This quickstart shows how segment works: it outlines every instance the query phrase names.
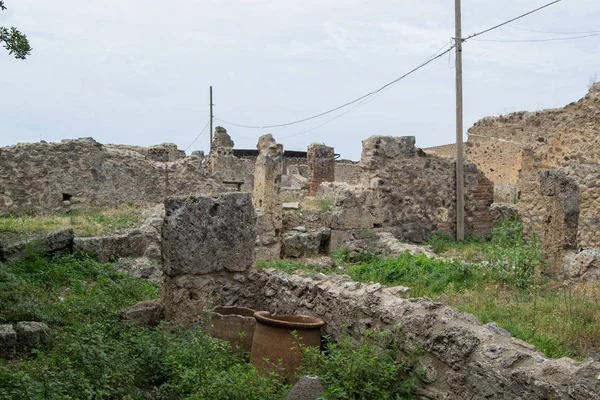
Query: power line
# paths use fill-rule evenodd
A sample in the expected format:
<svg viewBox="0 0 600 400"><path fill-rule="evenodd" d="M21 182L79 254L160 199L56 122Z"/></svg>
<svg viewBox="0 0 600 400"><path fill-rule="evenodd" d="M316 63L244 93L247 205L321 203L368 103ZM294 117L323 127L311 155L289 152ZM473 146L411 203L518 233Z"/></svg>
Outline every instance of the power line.
<svg viewBox="0 0 600 400"><path fill-rule="evenodd" d="M539 39L535 39L513 40L497 40L475 39L470 39L472 40L482 42L490 42L511 43L515 43L538 42L548 42L555 41L572 40L600 36L600 32L596 34L584 35L580 36L570 37L555 38Z"/></svg>
<svg viewBox="0 0 600 400"><path fill-rule="evenodd" d="M545 5L511 19L507 21L489 28L477 33L471 35L466 38L462 39L463 42L472 39L472 38L486 33L506 25L517 20L541 10L562 1L563 0L556 0Z"/></svg>
<svg viewBox="0 0 600 400"><path fill-rule="evenodd" d="M281 124L260 126L246 125L232 123L216 117L215 119L230 125L244 128L255 129L265 129L283 127L305 122L334 112L351 105L376 94L391 86L444 55L448 52L452 50L453 46L443 53L436 55L439 51L439 50L432 56L424 62L403 75L387 83L378 89L368 93L342 105L318 114L302 119Z"/></svg>
<svg viewBox="0 0 600 400"><path fill-rule="evenodd" d="M547 31L537 30L519 27L513 26L508 25L508 27L513 29L537 33L551 34L562 35L579 35L596 34L596 33L600 34L600 31L593 31L571 32L565 32Z"/></svg>
<svg viewBox="0 0 600 400"><path fill-rule="evenodd" d="M210 118L209 120L202 130L190 144L184 151L187 151L202 135L204 133L210 122Z"/></svg>
<svg viewBox="0 0 600 400"><path fill-rule="evenodd" d="M300 132L294 134L281 137L277 137L277 139L283 139L302 135L316 129L328 124L350 112L359 107L376 99L380 95L385 91L381 91L380 93L364 99L360 102L342 113L334 117L323 123L316 126ZM431 56L422 63L430 62L445 55L445 54L450 52L455 46L452 46L441 54L438 54L441 50L452 42L451 40L446 43Z"/></svg>

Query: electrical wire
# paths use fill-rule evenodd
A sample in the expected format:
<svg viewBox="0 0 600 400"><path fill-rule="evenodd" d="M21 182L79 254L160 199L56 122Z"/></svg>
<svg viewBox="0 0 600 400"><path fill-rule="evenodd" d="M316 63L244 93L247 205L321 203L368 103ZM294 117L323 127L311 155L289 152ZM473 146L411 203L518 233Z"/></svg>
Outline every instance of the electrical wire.
<svg viewBox="0 0 600 400"><path fill-rule="evenodd" d="M451 51L454 46L453 46L441 54L437 54L441 50L439 50L422 63L403 75L389 82L377 89L342 105L318 114L303 119L281 124L259 126L247 125L232 123L222 119L215 117L215 119L222 122L233 126L251 129L266 129L283 127L309 121L334 112L359 102L360 101L368 98L381 92L420 69L442 56ZM447 42L442 48L447 46Z"/></svg>
<svg viewBox="0 0 600 400"><path fill-rule="evenodd" d="M203 134L210 123L210 118L209 120L206 124L202 130L190 144L184 151L187 151L202 135Z"/></svg>
<svg viewBox="0 0 600 400"><path fill-rule="evenodd" d="M466 38L460 38L464 42L471 39L506 25L517 20L541 10L546 8L559 2L563 0L556 0L523 14L509 20L500 24L496 25L477 33L471 35Z"/></svg>
<svg viewBox="0 0 600 400"><path fill-rule="evenodd" d="M284 139L302 135L309 132L328 124L352 111L357 108L361 106L374 100L386 90L384 90L370 97L364 99L360 102L342 113L334 117L323 123L316 126L300 132L294 134L281 137L278 136L277 139ZM451 51L454 47L453 45L448 49L442 53L438 54L441 50L452 42L451 40L446 43L431 56L422 63L423 64L428 63L436 59L440 58Z"/></svg>
<svg viewBox="0 0 600 400"><path fill-rule="evenodd" d="M555 41L572 40L600 36L600 32L596 34L591 34L587 35L557 38L537 39L512 40L502 40L474 39L470 39L474 41L485 42L489 42L512 43L517 43L540 42L548 42Z"/></svg>
<svg viewBox="0 0 600 400"><path fill-rule="evenodd" d="M537 30L519 27L508 25L507 27L518 30L531 32L538 33L550 34L561 35L579 35L596 34L600 34L600 31L593 31L571 32L565 32L547 31Z"/></svg>

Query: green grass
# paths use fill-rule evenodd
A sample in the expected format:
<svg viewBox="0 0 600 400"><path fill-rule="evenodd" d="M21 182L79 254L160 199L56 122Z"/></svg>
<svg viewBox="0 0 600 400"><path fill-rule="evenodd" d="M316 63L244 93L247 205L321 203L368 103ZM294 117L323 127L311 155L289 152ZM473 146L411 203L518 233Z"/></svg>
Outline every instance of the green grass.
<svg viewBox="0 0 600 400"><path fill-rule="evenodd" d="M468 237L465 241L457 242L445 235L434 235L428 242L444 260L431 259L423 255L402 254L394 258L381 257L370 251L355 255L351 261L349 251L342 249L331 256L356 281L365 282L374 281L390 286L401 285L411 287L411 297L428 297L447 303L476 316L485 323L494 321L517 337L535 345L549 357L571 356L577 358L584 358L590 350L600 349L600 293L595 288L567 286L547 274L540 243L534 236L528 241L523 237L521 224L516 221L504 220L497 225L490 240Z"/></svg>
<svg viewBox="0 0 600 400"><path fill-rule="evenodd" d="M97 209L85 211L73 211L66 214L57 214L42 216L29 216L25 215L4 217L0 218L0 235L7 234L18 234L22 236L26 236L32 234L49 232L68 227L72 227L77 236L99 236L107 234L116 230L133 227L138 225L140 221L142 211L139 207L132 205L115 208L105 209Z"/></svg>
<svg viewBox="0 0 600 400"><path fill-rule="evenodd" d="M224 399L271 399L284 398L289 386L275 376L262 376L247 362L247 356L233 351L227 343L209 337L198 329L174 333L166 324L156 329L133 326L119 319L121 310L140 301L158 297L158 288L155 284L136 280L129 276L115 272L111 264L102 264L84 255L63 255L48 259L37 256L18 262L0 263L0 323L12 323L23 320L34 320L48 323L53 329L50 345L34 350L32 356L8 362L0 360L0 399Z"/></svg>

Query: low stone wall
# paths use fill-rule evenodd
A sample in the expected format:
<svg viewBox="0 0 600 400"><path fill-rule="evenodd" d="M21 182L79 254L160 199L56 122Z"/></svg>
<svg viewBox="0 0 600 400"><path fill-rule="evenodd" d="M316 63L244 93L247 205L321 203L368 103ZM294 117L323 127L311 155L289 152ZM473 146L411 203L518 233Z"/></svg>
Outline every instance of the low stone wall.
<svg viewBox="0 0 600 400"><path fill-rule="evenodd" d="M420 362L425 374L417 393L419 399L530 399L573 399L586 400L600 398L600 363L590 360L579 362L567 358L549 359L531 345L510 336L508 332L491 323L484 325L473 316L424 298L403 299L397 295L405 292L405 287L386 288L378 284L360 284L345 276L327 276L320 274L291 275L277 270L249 270L244 285L231 281L227 286L226 295L218 298L223 304L233 304L280 314L307 314L321 318L327 323L323 330L337 340L344 331L358 341L367 329L392 331L400 327L397 343L407 353L419 347L424 350Z"/></svg>
<svg viewBox="0 0 600 400"><path fill-rule="evenodd" d="M201 158L194 156L183 158L169 146L164 148L164 154L155 154L161 147L140 148L136 151L132 150L133 146L120 146L102 145L91 138L74 140L64 140L59 143L41 143L21 144L0 148L0 216L17 213L42 213L63 212L73 209L81 209L96 206L114 206L131 202L139 204L156 204L161 202L165 196L179 194L205 194L225 190L219 185L204 176ZM167 162L155 161L156 157L176 160Z"/></svg>

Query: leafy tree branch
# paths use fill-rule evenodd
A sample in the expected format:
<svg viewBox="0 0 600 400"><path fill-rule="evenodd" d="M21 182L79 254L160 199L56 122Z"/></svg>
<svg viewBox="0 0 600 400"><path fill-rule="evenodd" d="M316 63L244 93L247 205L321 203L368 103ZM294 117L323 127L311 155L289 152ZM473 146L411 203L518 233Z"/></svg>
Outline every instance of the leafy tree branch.
<svg viewBox="0 0 600 400"><path fill-rule="evenodd" d="M25 34L21 33L16 27L7 28L0 25L0 44L9 51L9 54L13 55L18 59L24 59L30 54L32 49ZM7 10L4 4L4 0L0 0L0 11Z"/></svg>

